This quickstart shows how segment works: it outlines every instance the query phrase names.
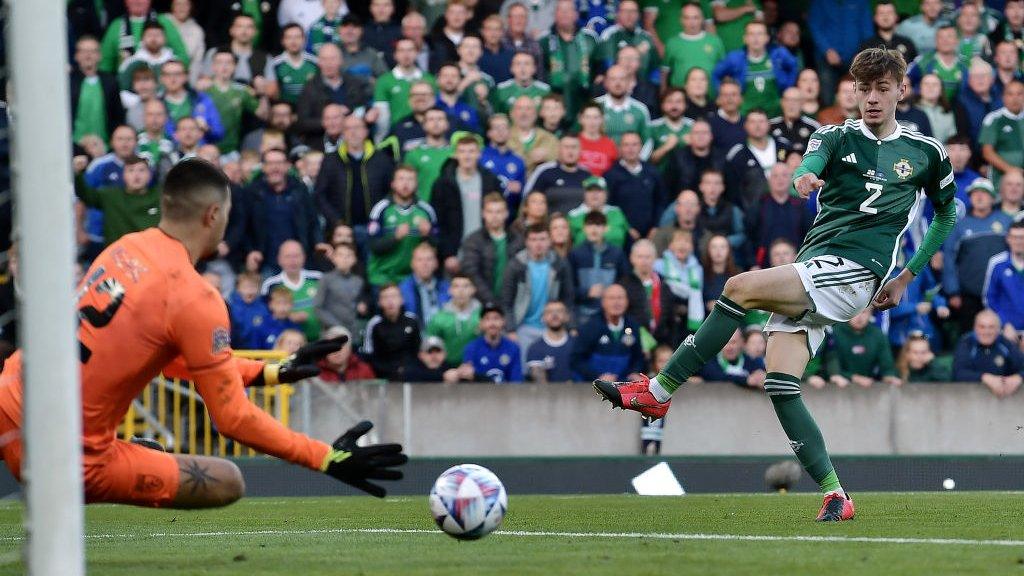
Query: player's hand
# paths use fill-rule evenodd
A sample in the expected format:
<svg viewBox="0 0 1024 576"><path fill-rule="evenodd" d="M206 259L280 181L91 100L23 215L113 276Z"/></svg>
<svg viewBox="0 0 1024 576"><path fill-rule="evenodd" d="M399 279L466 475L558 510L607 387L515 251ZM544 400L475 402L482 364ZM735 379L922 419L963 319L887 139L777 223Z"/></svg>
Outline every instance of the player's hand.
<svg viewBox="0 0 1024 576"><path fill-rule="evenodd" d="M386 490L381 486L368 480L399 480L403 478L403 472L392 467L404 465L408 460L400 444L380 444L361 447L356 445L357 441L374 426L370 421L362 421L351 428L334 442L321 467L321 471L345 483L379 498L386 496Z"/></svg>
<svg viewBox="0 0 1024 576"><path fill-rule="evenodd" d="M825 182L816 175L812 173L808 173L796 178L793 182L793 186L801 198L808 199L812 191L819 189L825 185Z"/></svg>
<svg viewBox="0 0 1024 576"><path fill-rule="evenodd" d="M304 346L278 364L265 364L263 374L264 384L269 385L292 383L316 376L320 373L319 362L329 354L339 351L348 341L348 337L344 335L329 339L322 339Z"/></svg>
<svg viewBox="0 0 1024 576"><path fill-rule="evenodd" d="M896 277L887 281L874 300L873 304L876 309L882 311L890 309L898 305L900 302L912 276L905 270Z"/></svg>

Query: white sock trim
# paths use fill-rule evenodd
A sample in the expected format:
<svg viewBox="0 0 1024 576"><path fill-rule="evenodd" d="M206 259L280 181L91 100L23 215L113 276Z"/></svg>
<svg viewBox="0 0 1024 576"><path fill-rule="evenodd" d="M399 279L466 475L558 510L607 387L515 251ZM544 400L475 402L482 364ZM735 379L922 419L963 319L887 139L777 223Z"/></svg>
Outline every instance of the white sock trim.
<svg viewBox="0 0 1024 576"><path fill-rule="evenodd" d="M660 384L656 376L650 380L649 389L653 396L660 402L667 402L671 397L671 393L666 390Z"/></svg>

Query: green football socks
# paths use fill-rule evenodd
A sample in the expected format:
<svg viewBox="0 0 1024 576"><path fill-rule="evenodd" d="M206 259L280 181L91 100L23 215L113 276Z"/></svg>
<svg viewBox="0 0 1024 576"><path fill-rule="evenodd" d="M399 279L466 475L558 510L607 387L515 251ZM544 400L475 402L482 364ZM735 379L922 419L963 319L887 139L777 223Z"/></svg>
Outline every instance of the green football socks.
<svg viewBox="0 0 1024 576"><path fill-rule="evenodd" d="M690 377L700 371L707 361L717 355L741 325L747 310L723 295L716 302L711 312L694 335L686 339L677 349L657 377L657 383L670 394L676 390Z"/></svg>
<svg viewBox="0 0 1024 576"><path fill-rule="evenodd" d="M802 400L800 389L800 378L779 372L769 372L766 376L764 388L771 401L782 426L798 459L809 474L819 485L823 493L835 491L843 491L827 452L820 430Z"/></svg>

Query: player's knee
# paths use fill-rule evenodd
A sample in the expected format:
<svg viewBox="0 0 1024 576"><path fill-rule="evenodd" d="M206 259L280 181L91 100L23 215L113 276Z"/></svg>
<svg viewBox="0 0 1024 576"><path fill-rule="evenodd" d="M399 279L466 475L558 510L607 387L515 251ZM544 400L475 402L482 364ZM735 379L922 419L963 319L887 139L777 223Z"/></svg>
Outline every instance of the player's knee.
<svg viewBox="0 0 1024 576"><path fill-rule="evenodd" d="M745 272L728 278L723 289L722 295L741 306L747 307L751 298L753 285L750 272Z"/></svg>

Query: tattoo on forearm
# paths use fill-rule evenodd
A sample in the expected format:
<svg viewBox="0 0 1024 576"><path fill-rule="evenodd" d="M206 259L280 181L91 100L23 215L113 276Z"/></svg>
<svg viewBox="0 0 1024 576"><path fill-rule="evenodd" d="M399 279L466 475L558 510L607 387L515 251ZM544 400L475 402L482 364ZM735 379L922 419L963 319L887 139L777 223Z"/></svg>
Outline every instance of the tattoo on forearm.
<svg viewBox="0 0 1024 576"><path fill-rule="evenodd" d="M183 484L190 487L189 491L190 495L195 495L213 485L219 483L218 479L208 472L207 467L202 465L196 461L190 461L180 470L184 476Z"/></svg>

